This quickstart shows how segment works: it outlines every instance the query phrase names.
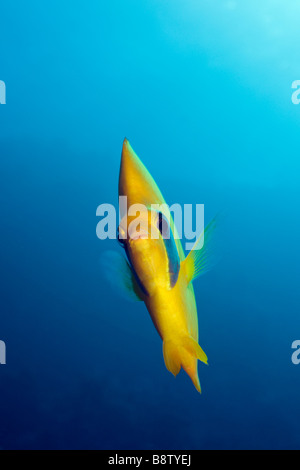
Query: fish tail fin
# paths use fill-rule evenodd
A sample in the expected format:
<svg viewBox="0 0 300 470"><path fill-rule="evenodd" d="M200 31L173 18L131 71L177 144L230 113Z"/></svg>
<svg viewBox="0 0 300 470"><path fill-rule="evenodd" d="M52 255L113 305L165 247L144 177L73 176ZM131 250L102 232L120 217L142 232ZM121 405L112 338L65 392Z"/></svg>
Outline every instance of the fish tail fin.
<svg viewBox="0 0 300 470"><path fill-rule="evenodd" d="M198 374L198 360L199 360L207 365L208 364L207 357L205 353L196 340L189 336L185 336L182 340L182 347L185 352L183 355L184 361L182 365L184 369L191 379L195 387L200 394L201 392L201 387Z"/></svg>
<svg viewBox="0 0 300 470"><path fill-rule="evenodd" d="M208 362L207 357L205 353L198 343L191 336L187 336L183 338L183 347L194 357L207 365L208 365Z"/></svg>
<svg viewBox="0 0 300 470"><path fill-rule="evenodd" d="M180 356L177 344L171 340L167 340L163 342L163 354L166 367L175 377L179 372L181 368Z"/></svg>
<svg viewBox="0 0 300 470"><path fill-rule="evenodd" d="M163 351L166 368L175 376L177 375L182 367L189 376L198 392L201 393L201 387L198 375L197 360L199 360L208 365L206 354L199 345L192 337L187 335L180 339L179 341L167 340L163 342Z"/></svg>
<svg viewBox="0 0 300 470"><path fill-rule="evenodd" d="M194 386L195 386L196 390L201 394L202 393L201 386L199 378L197 368L196 371L192 374L188 374L192 381Z"/></svg>

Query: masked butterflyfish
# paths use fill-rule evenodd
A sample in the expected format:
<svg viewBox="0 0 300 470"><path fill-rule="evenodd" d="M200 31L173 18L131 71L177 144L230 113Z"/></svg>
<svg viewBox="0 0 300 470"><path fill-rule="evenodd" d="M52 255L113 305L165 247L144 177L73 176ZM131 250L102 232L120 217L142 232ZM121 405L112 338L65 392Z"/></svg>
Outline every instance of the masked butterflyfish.
<svg viewBox="0 0 300 470"><path fill-rule="evenodd" d="M118 229L118 239L125 253L109 252L106 264L107 275L115 285L117 279L127 293L133 298L144 302L163 343L163 356L166 367L175 377L183 367L197 389L201 393L198 371L198 359L207 365L207 356L198 343L198 320L193 281L211 267L211 257L213 234L216 224L216 219L212 220L204 230L186 257L169 209L156 183L127 140L125 139L123 144L119 180L119 196L126 196L128 211L120 209L120 223ZM134 209L139 209L141 205L146 209L139 211L138 219ZM157 210L152 208L158 206Z"/></svg>

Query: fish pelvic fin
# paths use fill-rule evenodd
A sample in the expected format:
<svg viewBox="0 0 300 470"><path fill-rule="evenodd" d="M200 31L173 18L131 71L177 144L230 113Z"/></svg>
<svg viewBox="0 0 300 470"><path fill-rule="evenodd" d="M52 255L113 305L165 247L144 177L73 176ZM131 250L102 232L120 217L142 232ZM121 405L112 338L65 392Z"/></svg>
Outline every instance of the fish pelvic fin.
<svg viewBox="0 0 300 470"><path fill-rule="evenodd" d="M175 376L178 374L182 367L189 376L198 392L201 393L201 387L198 375L197 364L197 359L204 363L208 364L206 355L198 343L191 336L187 335L182 338L174 340L168 339L163 342L163 352L166 368Z"/></svg>

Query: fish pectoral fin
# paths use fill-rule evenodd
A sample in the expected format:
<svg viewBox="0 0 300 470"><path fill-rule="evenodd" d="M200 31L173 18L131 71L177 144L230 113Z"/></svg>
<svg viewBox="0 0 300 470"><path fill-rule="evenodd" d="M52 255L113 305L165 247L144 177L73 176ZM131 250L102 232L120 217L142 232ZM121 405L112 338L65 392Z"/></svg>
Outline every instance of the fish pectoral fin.
<svg viewBox="0 0 300 470"><path fill-rule="evenodd" d="M105 251L101 257L100 262L103 273L106 279L115 291L119 291L123 296L129 300L139 301L143 301L143 294L135 278L135 276L127 260L124 255L116 251Z"/></svg>
<svg viewBox="0 0 300 470"><path fill-rule="evenodd" d="M214 234L217 223L217 219L216 217L210 221L210 222L199 237L195 243L192 249L188 255L185 259L181 264L182 271L186 277L188 283L195 280L199 276L204 274L212 268L216 263L216 252L214 244Z"/></svg>
<svg viewBox="0 0 300 470"><path fill-rule="evenodd" d="M182 340L182 346L193 356L199 360L207 365L208 365L207 357L205 353L197 342L190 336L185 336Z"/></svg>

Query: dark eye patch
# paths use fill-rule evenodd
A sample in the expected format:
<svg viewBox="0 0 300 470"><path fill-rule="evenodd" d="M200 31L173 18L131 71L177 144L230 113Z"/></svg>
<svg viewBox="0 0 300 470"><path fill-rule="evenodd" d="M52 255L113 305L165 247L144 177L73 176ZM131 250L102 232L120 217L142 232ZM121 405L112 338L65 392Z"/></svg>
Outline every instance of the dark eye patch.
<svg viewBox="0 0 300 470"><path fill-rule="evenodd" d="M165 216L160 212L158 214L158 228L161 234L163 239L169 239L171 234L170 233L170 226Z"/></svg>
<svg viewBox="0 0 300 470"><path fill-rule="evenodd" d="M158 218L158 228L161 234L164 241L165 247L167 254L169 263L170 287L174 287L177 281L179 275L180 267L180 260L176 244L168 221L164 215L159 211Z"/></svg>

